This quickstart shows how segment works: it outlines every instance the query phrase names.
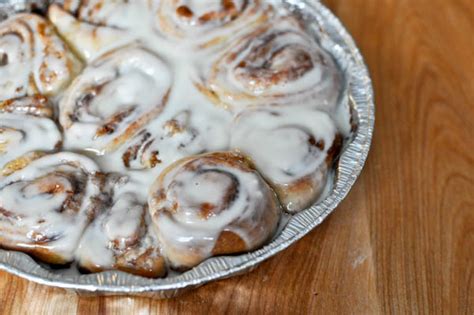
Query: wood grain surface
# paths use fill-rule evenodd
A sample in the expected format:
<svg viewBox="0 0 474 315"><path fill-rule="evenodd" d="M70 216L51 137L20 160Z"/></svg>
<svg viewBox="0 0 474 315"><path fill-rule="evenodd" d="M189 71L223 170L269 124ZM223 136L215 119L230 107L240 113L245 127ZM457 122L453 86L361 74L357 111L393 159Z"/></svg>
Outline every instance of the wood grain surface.
<svg viewBox="0 0 474 315"><path fill-rule="evenodd" d="M301 314L316 313L327 314L427 313L474 314L474 2L470 0L326 0L326 4L338 15L353 35L366 59L374 82L377 110L376 131L373 146L366 168L349 196L332 216L312 233L284 252L263 264L250 274L210 284L173 300L158 301L144 298L114 297L85 298L28 282L5 273L0 273L0 313L9 314L145 314L149 312L163 314L189 313L196 314L224 313L235 314Z"/></svg>

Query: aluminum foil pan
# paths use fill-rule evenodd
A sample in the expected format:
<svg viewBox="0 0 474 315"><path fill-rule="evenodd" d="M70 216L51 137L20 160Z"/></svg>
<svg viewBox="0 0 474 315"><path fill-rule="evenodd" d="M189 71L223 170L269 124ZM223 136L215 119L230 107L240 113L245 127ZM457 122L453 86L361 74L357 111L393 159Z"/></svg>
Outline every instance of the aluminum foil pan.
<svg viewBox="0 0 474 315"><path fill-rule="evenodd" d="M346 73L349 84L349 100L353 105L357 126L352 140L346 145L339 162L333 186L326 198L309 208L291 217L280 233L271 243L260 249L243 255L218 257L209 259L186 273L169 276L163 279L147 279L116 271L103 272L98 274L80 275L63 272L51 271L36 262L26 254L13 251L0 250L0 269L23 278L42 284L71 290L81 294L100 295L138 295L159 298L169 298L209 282L233 276L251 271L260 263L282 251L303 237L320 224L338 205L345 197L355 182L363 167L369 151L374 127L374 114L373 91L367 68L360 53L353 40L341 23L326 7L316 0L273 0L281 2L305 20L309 29L314 30L325 48L333 54ZM43 10L47 7L47 1L0 0L0 19L20 11Z"/></svg>

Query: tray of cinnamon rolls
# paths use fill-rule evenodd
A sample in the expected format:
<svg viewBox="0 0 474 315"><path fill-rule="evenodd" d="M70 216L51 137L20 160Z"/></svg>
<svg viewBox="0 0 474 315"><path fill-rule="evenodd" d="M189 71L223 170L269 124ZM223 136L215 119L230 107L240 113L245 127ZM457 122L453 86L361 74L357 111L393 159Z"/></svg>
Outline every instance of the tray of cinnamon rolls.
<svg viewBox="0 0 474 315"><path fill-rule="evenodd" d="M60 1L0 1L0 268L35 282L91 294L133 294L166 298L211 281L244 273L291 245L320 224L347 194L360 173L369 151L374 122L374 105L370 77L356 45L336 17L317 0L223 0L207 1L177 0L91 1L68 0Z"/></svg>

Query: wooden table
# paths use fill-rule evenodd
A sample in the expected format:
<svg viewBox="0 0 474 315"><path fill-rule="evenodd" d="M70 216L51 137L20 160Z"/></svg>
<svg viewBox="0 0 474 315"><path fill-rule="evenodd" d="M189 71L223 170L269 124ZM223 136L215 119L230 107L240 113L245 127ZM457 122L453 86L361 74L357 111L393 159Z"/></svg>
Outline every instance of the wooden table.
<svg viewBox="0 0 474 315"><path fill-rule="evenodd" d="M82 313L86 314L103 313L143 314L149 311L164 314L184 313L209 314L211 310L220 313L256 314L297 313L429 313L474 314L474 1L467 0L326 0L327 4L342 20L356 39L370 67L376 93L377 117L375 139L366 168L349 196L327 221L305 238L284 252L263 264L251 274L211 284L173 300L163 301L123 297L81 298L72 294L34 284L4 273L0 273L0 311L15 314L41 312L63 314Z"/></svg>

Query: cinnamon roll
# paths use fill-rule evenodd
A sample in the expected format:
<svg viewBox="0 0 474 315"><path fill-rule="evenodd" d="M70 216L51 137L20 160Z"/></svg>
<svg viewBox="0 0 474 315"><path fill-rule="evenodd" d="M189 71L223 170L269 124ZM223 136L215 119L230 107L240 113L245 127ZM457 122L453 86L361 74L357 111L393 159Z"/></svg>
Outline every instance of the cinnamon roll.
<svg viewBox="0 0 474 315"><path fill-rule="evenodd" d="M228 152L220 152L185 158L167 168L151 187L148 201L153 222L164 253L172 267L180 269L191 268L211 256L243 252L252 250L261 246L273 236L281 214L279 203L274 193L246 159L239 155Z"/></svg>
<svg viewBox="0 0 474 315"><path fill-rule="evenodd" d="M0 169L2 169L2 175L7 175L12 172L23 167L32 160L42 155L42 152L52 151L58 148L61 143L62 137L58 128L54 121L52 120L53 112L46 98L38 96L34 97L27 97L0 102Z"/></svg>
<svg viewBox="0 0 474 315"><path fill-rule="evenodd" d="M97 217L87 229L81 241L76 255L80 269L89 272L96 272L115 269L142 276L154 278L161 277L166 274L166 267L164 259L161 255L159 245L154 234L148 230L149 220L147 213L147 207L142 204L130 193L126 193L117 197L113 204Z"/></svg>
<svg viewBox="0 0 474 315"><path fill-rule="evenodd" d="M80 61L71 53L66 45L56 34L50 23L42 17L32 14L20 14L0 23L0 100L4 100L37 94L54 95L61 91L82 68Z"/></svg>
<svg viewBox="0 0 474 315"><path fill-rule="evenodd" d="M332 57L324 51L315 39L307 33L301 24L296 18L287 16L269 22L248 35L235 41L212 65L209 69L202 71L196 85L211 101L223 107L240 109L249 105L268 104L304 104L326 109L336 106L343 84L342 74Z"/></svg>
<svg viewBox="0 0 474 315"><path fill-rule="evenodd" d="M178 39L189 39L200 42L202 47L212 46L234 35L248 29L254 28L258 25L263 23L271 16L272 8L268 4L260 0L223 0L219 1L175 0L163 0L158 2L157 9L157 25L160 33L169 38Z"/></svg>
<svg viewBox="0 0 474 315"><path fill-rule="evenodd" d="M75 252L80 238L87 224L93 219L103 200L101 189L103 182L97 167L93 161L85 157L71 153L60 153L45 156L33 161L24 168L0 179L0 246L9 249L21 250L45 262L53 264L64 264L73 261Z"/></svg>
<svg viewBox="0 0 474 315"><path fill-rule="evenodd" d="M172 81L172 75L164 61L154 54L142 48L128 47L105 54L85 68L82 74L75 79L65 93L59 104L59 121L64 130L64 143L66 148L87 150L92 151L100 155L105 153L114 151L129 139L139 132L146 124L158 116L162 111L167 101Z"/></svg>
<svg viewBox="0 0 474 315"><path fill-rule="evenodd" d="M231 146L251 158L259 171L275 190L284 208L289 212L297 212L310 206L316 202L321 195L326 185L328 176L339 154L342 144L342 139L331 117L325 112L316 110L296 111L292 108L272 107L246 111L237 116L232 129Z"/></svg>
<svg viewBox="0 0 474 315"><path fill-rule="evenodd" d="M92 24L78 20L58 5L54 4L49 7L48 13L48 17L60 34L74 50L76 54L88 63L103 54L112 50L131 44L135 40L131 34L123 30L110 27Z"/></svg>

